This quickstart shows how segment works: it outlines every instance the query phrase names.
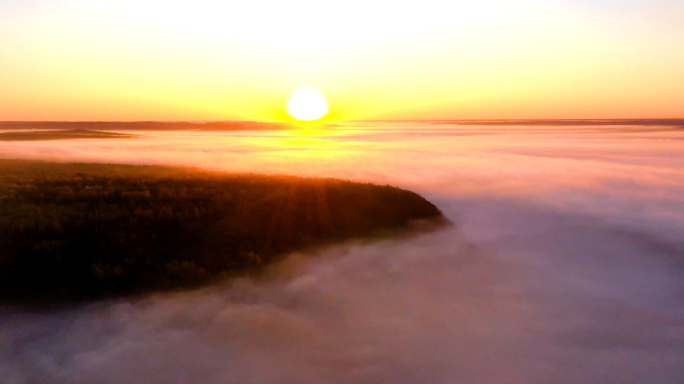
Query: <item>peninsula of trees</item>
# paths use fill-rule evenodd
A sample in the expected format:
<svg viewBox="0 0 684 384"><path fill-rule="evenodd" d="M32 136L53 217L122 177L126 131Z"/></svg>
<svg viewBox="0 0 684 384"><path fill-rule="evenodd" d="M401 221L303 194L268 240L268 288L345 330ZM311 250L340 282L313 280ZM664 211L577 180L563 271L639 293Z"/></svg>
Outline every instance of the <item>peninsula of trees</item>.
<svg viewBox="0 0 684 384"><path fill-rule="evenodd" d="M367 237L408 228L415 220L439 224L448 222L436 207L417 194L397 188L329 179L216 173L188 168L95 164L62 164L15 160L0 160L0 301L8 303L54 303L139 294L147 292L194 287L226 276L254 272L289 252L349 239Z"/></svg>

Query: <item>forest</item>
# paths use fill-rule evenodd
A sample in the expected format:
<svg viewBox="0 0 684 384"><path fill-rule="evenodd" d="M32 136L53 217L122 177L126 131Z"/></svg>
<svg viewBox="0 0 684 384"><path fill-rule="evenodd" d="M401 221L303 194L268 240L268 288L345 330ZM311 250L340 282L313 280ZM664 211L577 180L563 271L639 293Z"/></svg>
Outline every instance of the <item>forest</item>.
<svg viewBox="0 0 684 384"><path fill-rule="evenodd" d="M59 130L37 131L18 131L0 132L0 141L30 141L53 140L84 139L110 139L133 138L140 137L136 135L118 133L78 129L73 129L71 130Z"/></svg>
<svg viewBox="0 0 684 384"><path fill-rule="evenodd" d="M331 179L220 173L188 168L102 164L65 164L17 160L0 160L0 301L7 303L60 303L189 288L232 275L254 273L289 252L355 238L366 238L408 228L418 220L438 225L447 224L446 220L435 206L415 193L390 186L382 186Z"/></svg>

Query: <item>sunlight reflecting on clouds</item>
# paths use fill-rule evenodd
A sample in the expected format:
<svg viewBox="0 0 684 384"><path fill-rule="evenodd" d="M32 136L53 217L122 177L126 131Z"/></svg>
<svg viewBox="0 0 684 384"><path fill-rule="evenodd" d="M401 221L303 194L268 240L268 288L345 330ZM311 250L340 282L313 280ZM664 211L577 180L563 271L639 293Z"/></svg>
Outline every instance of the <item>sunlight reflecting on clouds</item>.
<svg viewBox="0 0 684 384"><path fill-rule="evenodd" d="M216 170L334 177L394 185L418 191L437 205L456 226L448 230L408 239L393 239L371 244L346 244L313 253L294 254L263 279L243 279L190 292L107 302L47 315L34 314L0 307L0 373L11 383L108 383L135 382L164 383L350 383L522 384L537 383L602 384L616 382L675 384L684 376L684 275L681 268L684 245L684 130L667 127L469 127L420 123L356 123L333 129L257 132L145 132L141 139L80 140L45 142L0 142L0 156L57 160L190 165Z"/></svg>
<svg viewBox="0 0 684 384"><path fill-rule="evenodd" d="M400 186L435 195L515 197L566 209L584 210L587 202L606 201L593 207L619 215L629 206L652 205L649 209L639 211L663 220L684 208L684 156L681 152L684 132L665 127L610 127L602 128L580 127L474 127L403 122L399 123L347 123L344 127L273 131L202 132L142 132L143 138L131 140L86 140L30 142L0 142L0 152L3 157L20 157L66 161L120 162L140 164L178 164L232 172L251 172L333 177ZM660 203L649 203L648 198L658 197ZM620 196L619 201L608 197Z"/></svg>

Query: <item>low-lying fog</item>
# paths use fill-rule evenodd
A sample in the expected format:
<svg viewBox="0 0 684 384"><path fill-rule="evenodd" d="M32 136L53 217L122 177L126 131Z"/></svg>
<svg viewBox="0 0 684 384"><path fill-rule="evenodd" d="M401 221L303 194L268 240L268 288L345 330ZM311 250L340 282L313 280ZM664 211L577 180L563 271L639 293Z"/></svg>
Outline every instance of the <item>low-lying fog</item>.
<svg viewBox="0 0 684 384"><path fill-rule="evenodd" d="M496 383L681 383L684 379L684 130L653 127L467 127L406 123L349 126L323 133L261 132L146 132L144 138L132 140L88 140L0 143L0 156L60 160L193 165L230 171L330 176L399 186L417 191L438 205L457 227L426 235L371 244L346 244L322 251L315 259L296 254L262 281L242 280L194 292L101 303L51 314L0 309L0 382L7 383Z"/></svg>

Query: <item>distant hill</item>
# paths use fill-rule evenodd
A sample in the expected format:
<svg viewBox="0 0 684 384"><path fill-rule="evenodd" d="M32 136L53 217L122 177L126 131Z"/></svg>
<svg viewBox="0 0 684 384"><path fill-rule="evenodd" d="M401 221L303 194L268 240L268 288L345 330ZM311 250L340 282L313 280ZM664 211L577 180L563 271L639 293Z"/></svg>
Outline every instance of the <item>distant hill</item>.
<svg viewBox="0 0 684 384"><path fill-rule="evenodd" d="M112 139L131 138L140 137L137 135L88 130L78 129L74 129L72 130L59 130L37 131L20 131L0 132L0 141L32 141L55 140L82 139Z"/></svg>
<svg viewBox="0 0 684 384"><path fill-rule="evenodd" d="M294 129L295 125L284 123L256 122L242 121L206 122L164 122L144 121L142 122L0 122L0 130L23 130L30 129L53 130L97 130L101 131L114 130L133 130L166 131L192 130L203 131L232 131L255 130L277 130Z"/></svg>
<svg viewBox="0 0 684 384"><path fill-rule="evenodd" d="M61 164L14 160L0 160L0 301L8 303L58 303L193 287L227 276L256 272L288 252L354 238L366 238L408 229L418 220L436 225L448 222L435 206L417 194L397 188L329 179L215 173L188 168L95 164Z"/></svg>
<svg viewBox="0 0 684 384"><path fill-rule="evenodd" d="M684 119L526 119L518 119L514 120L447 120L433 121L432 124L448 124L482 126L489 126L493 125L506 126L626 126L630 125L641 126L673 126L684 127Z"/></svg>

